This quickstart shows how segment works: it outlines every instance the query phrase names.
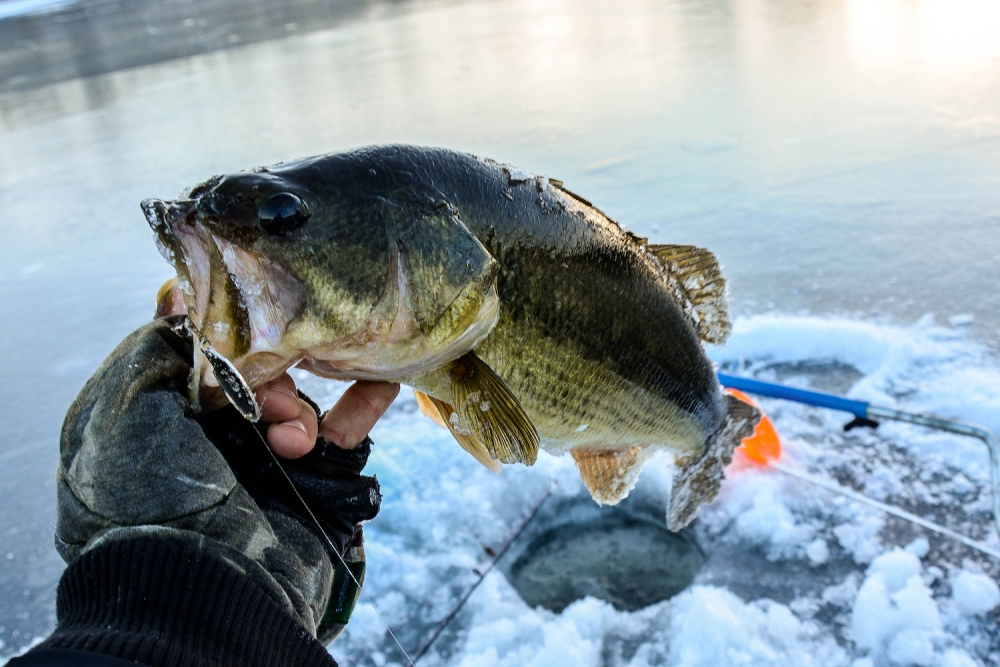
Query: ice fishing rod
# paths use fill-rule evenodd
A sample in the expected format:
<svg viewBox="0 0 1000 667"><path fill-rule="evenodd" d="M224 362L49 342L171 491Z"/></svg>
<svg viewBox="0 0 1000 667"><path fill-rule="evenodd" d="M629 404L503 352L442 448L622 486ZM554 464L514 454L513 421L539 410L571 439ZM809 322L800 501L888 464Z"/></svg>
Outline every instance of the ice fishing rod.
<svg viewBox="0 0 1000 667"><path fill-rule="evenodd" d="M977 438L984 442L989 450L992 487L994 521L1000 533L1000 442L990 429L975 424L926 414L903 411L876 405L825 392L803 389L755 379L717 372L718 380L725 387L757 395L791 401L808 405L850 413L855 418L843 426L845 431L860 427L876 428L879 424L878 419L887 419L920 425L935 429ZM874 506L958 540L1000 559L1000 552L990 547L923 518L847 490L824 481L777 464L775 467L787 473L820 486Z"/></svg>

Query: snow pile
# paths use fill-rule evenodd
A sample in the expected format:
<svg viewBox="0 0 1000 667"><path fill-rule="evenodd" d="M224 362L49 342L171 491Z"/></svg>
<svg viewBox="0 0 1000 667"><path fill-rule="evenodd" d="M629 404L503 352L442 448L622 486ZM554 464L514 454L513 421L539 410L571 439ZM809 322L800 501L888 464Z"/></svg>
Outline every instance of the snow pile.
<svg viewBox="0 0 1000 667"><path fill-rule="evenodd" d="M953 599L958 609L968 615L975 615L987 613L1000 605L1000 588L997 583L987 576L962 570L952 583Z"/></svg>
<svg viewBox="0 0 1000 667"><path fill-rule="evenodd" d="M708 586L695 586L668 603L671 608L670 629L668 635L670 649L668 664L689 667L711 667L717 665L839 665L848 663L847 654L830 638L814 639L820 632L815 623L802 621L786 606L767 599L746 603L727 590Z"/></svg>
<svg viewBox="0 0 1000 667"><path fill-rule="evenodd" d="M852 615L853 637L857 648L869 650L873 656L887 655L894 664L932 665L934 660L934 646L932 640L942 632L942 621L931 591L921 577L922 566L918 554L926 555L927 540L921 540L903 550L895 549L874 559L853 604Z"/></svg>

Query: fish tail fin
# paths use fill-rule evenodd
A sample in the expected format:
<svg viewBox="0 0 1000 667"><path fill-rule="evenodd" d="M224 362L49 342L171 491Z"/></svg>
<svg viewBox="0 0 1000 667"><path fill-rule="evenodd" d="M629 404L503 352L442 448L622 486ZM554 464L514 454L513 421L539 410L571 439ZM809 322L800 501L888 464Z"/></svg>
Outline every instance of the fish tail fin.
<svg viewBox="0 0 1000 667"><path fill-rule="evenodd" d="M708 445L699 457L679 467L674 478L667 514L668 529L677 532L694 519L700 506L714 499L720 490L725 468L731 462L734 449L741 444L743 439L752 435L755 427L761 416L757 409L731 395L724 395L727 406L727 413L722 425L709 440Z"/></svg>

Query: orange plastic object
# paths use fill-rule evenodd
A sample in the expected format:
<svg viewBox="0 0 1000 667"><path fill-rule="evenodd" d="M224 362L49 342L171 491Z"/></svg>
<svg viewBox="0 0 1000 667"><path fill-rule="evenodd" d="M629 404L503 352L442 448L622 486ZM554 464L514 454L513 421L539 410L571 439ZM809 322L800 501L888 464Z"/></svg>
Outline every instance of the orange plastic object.
<svg viewBox="0 0 1000 667"><path fill-rule="evenodd" d="M766 414L761 411L762 416L751 436L743 439L742 444L735 450L755 463L766 465L771 461L777 460L781 454L781 445L779 436L772 422ZM744 393L734 389L726 388L725 392L748 404L760 409L758 405Z"/></svg>

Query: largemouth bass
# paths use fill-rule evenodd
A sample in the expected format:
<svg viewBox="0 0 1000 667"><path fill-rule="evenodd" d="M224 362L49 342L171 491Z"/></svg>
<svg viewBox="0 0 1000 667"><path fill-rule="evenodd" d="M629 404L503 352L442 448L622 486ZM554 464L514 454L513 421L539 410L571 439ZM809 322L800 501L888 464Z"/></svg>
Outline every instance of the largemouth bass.
<svg viewBox="0 0 1000 667"><path fill-rule="evenodd" d="M141 204L163 255L172 265L194 330L237 367L253 389L296 365L325 378L381 380L410 384L416 391L421 408L449 428L460 445L493 471L505 463L534 463L539 445L552 453L570 452L593 498L612 504L627 496L645 459L658 448L673 452L677 468L667 519L675 531L691 520L700 504L715 496L734 447L751 432L758 417L754 408L723 394L701 342L722 343L729 332L724 280L715 257L708 250L682 245L649 245L557 181L486 159L446 150L405 146L379 146L311 158L209 179L172 201L146 200ZM201 400L207 410L223 402L210 367L200 358Z"/></svg>

